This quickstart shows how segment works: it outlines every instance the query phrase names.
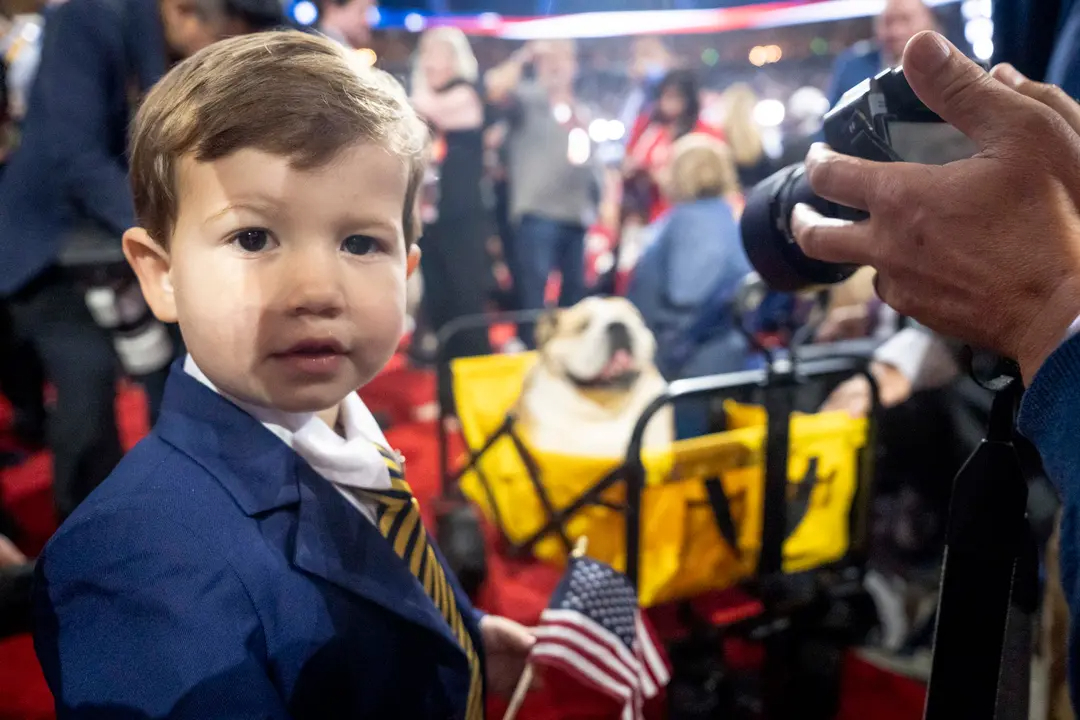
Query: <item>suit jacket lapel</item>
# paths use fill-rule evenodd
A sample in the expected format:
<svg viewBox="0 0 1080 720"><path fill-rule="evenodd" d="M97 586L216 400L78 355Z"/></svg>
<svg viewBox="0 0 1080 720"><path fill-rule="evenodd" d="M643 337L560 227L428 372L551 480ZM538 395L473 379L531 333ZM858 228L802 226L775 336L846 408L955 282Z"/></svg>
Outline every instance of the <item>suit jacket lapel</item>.
<svg viewBox="0 0 1080 720"><path fill-rule="evenodd" d="M277 511L295 514L297 529L291 560L297 568L328 581L432 632L446 641L438 645L466 660L447 624L422 587L375 526L296 453L248 413L187 374L177 360L168 379L161 415L153 432L206 469L230 494L249 517Z"/></svg>
<svg viewBox="0 0 1080 720"><path fill-rule="evenodd" d="M297 459L297 483L300 499L296 540L293 553L293 562L298 568L324 579L391 612L425 628L441 638L464 660L464 656L447 623L404 562L395 552L376 527L343 497L330 483L315 472L305 461Z"/></svg>

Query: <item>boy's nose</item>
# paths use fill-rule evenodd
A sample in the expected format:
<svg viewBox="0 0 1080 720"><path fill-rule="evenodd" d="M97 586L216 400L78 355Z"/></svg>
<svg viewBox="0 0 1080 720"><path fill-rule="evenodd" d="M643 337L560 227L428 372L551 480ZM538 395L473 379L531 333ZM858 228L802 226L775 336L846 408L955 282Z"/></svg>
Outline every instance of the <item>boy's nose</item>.
<svg viewBox="0 0 1080 720"><path fill-rule="evenodd" d="M286 306L289 312L296 315L314 315L330 317L336 316L344 310L345 300L333 258L313 257L296 257L285 271L288 290L286 297Z"/></svg>

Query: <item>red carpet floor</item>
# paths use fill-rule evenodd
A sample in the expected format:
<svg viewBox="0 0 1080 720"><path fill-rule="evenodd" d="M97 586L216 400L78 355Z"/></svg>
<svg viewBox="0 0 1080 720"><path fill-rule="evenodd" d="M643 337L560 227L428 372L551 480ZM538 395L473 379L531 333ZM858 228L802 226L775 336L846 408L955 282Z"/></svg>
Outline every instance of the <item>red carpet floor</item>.
<svg viewBox="0 0 1080 720"><path fill-rule="evenodd" d="M434 398L434 380L429 374L411 371L399 363L364 390L364 397L373 410L388 423L387 439L408 458L410 482L431 519L432 500L438 495L438 451L434 423L417 420L417 408L429 407ZM525 623L534 623L558 579L560 571L537 563L514 561L499 555L495 533L489 533L489 579L478 601L488 611L508 616ZM846 664L843 705L840 720L916 720L922 716L923 685L886 673L851 657ZM21 466L0 473L0 499L20 524L24 534L23 550L36 555L54 528L51 493L51 460L46 452L30 456ZM54 717L49 692L39 671L29 635L0 641L0 720L46 720ZM606 706L567 708L558 706L555 698L541 691L531 694L518 717L522 720L561 720L618 717L617 709ZM145 403L140 392L125 385L118 396L117 405L124 445L129 447L145 434ZM0 450L7 449L5 435L11 413L0 397ZM503 703L493 700L488 715L492 718L502 718Z"/></svg>

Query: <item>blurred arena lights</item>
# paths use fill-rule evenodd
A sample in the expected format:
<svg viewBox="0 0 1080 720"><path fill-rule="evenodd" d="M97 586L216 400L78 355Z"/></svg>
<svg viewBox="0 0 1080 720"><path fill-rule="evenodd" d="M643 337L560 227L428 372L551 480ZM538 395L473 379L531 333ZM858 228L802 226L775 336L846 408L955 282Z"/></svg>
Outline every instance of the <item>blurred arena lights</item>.
<svg viewBox="0 0 1080 720"><path fill-rule="evenodd" d="M961 7L961 13L965 20L969 20L980 17L992 17L992 0L963 0Z"/></svg>
<svg viewBox="0 0 1080 720"><path fill-rule="evenodd" d="M583 165L587 163L591 155L592 144L588 134L584 128L576 127L570 130L568 138L568 142L567 157L569 162L574 165Z"/></svg>
<svg viewBox="0 0 1080 720"><path fill-rule="evenodd" d="M753 114L755 122L763 127L770 128L779 126L783 123L785 116L785 107L782 101L772 99L768 99L759 101L754 109Z"/></svg>
<svg viewBox="0 0 1080 720"><path fill-rule="evenodd" d="M377 61L377 55L375 51L369 48L360 48L355 51L361 62L368 67L373 67Z"/></svg>
<svg viewBox="0 0 1080 720"><path fill-rule="evenodd" d="M827 113L831 106L828 97L819 88L811 86L805 86L797 89L789 97L786 108L788 116L799 119L810 118L815 118L819 119Z"/></svg>
<svg viewBox="0 0 1080 720"><path fill-rule="evenodd" d="M422 14L416 11L395 11L383 7L376 29L401 29L420 33L425 27L454 26L469 34L521 40L563 38L611 37L628 35L714 33L736 30L769 28L876 16L883 8L886 0L782 0L778 2L711 9L592 12L547 16L504 16L489 12L478 14ZM969 12L982 11L992 0L963 0L977 5L969 7ZM925 0L931 7L958 4L961 0Z"/></svg>
<svg viewBox="0 0 1080 720"><path fill-rule="evenodd" d="M292 17L299 25L309 26L314 25L318 19L319 14L317 6L309 0L300 0L293 4L291 10Z"/></svg>
<svg viewBox="0 0 1080 720"><path fill-rule="evenodd" d="M622 139L625 134L625 127L623 123L616 119L609 120L601 118L593 119L589 125L588 134L593 142L599 144L611 141L618 141Z"/></svg>
<svg viewBox="0 0 1080 720"><path fill-rule="evenodd" d="M626 128L623 122L617 119L608 120L608 131L607 135L609 140L614 141L622 140L626 132Z"/></svg>
<svg viewBox="0 0 1080 720"><path fill-rule="evenodd" d="M984 61L989 61L994 53L993 37L992 2L988 0L965 0L961 6L961 12L965 19L965 38L971 45L974 54L977 59Z"/></svg>
<svg viewBox="0 0 1080 720"><path fill-rule="evenodd" d="M607 121L603 119L595 119L590 123L588 131L589 135L593 142L600 143L607 141Z"/></svg>
<svg viewBox="0 0 1080 720"><path fill-rule="evenodd" d="M479 15L478 19L480 26L489 29L494 29L498 27L502 17L496 13L490 12L486 12Z"/></svg>
<svg viewBox="0 0 1080 720"><path fill-rule="evenodd" d="M756 46L752 48L749 54L749 61L756 66L760 67L766 64L778 62L782 57L782 49L777 45L770 45L766 46Z"/></svg>

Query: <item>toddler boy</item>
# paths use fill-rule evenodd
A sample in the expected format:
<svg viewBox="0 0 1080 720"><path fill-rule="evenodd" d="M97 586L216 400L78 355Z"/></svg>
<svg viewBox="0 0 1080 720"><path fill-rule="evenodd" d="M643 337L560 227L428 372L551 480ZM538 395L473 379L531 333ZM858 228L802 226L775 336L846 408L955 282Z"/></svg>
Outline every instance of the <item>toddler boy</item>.
<svg viewBox="0 0 1080 720"><path fill-rule="evenodd" d="M403 332L406 280L419 263L414 212L427 136L398 85L329 41L296 31L245 36L215 44L177 66L151 91L136 118L132 134L131 174L140 226L124 234L124 251L157 318L179 323L189 354L172 368L160 418L154 429L58 531L39 561L36 594L36 646L61 718L483 718L483 645L493 686L509 684L533 639L523 627L500 617L478 617L426 535L398 457L355 392L385 366Z"/></svg>

